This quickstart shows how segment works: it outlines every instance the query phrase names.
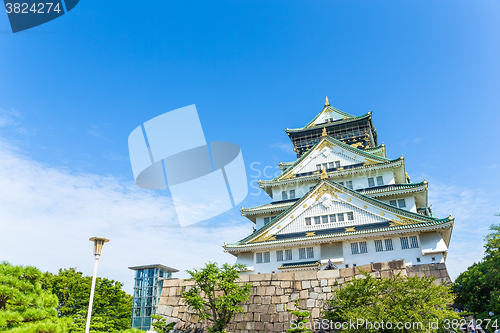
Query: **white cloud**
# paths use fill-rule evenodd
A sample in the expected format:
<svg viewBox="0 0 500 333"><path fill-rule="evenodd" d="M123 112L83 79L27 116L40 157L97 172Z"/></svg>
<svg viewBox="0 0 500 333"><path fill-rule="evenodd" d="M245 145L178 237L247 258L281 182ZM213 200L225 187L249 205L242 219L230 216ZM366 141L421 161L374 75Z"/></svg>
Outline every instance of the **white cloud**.
<svg viewBox="0 0 500 333"><path fill-rule="evenodd" d="M498 209L498 201L494 202L491 199L496 193L488 193L481 189L473 189L462 186L443 184L437 181L430 179L429 186L429 201L432 206L434 212L437 217L443 218L451 214L455 218L455 222L446 264L450 275L454 279L462 272L475 262L480 261L484 253L484 236L489 233L489 226L500 222L499 218L493 215Z"/></svg>
<svg viewBox="0 0 500 333"><path fill-rule="evenodd" d="M413 142L417 144L421 142L423 139L424 138L418 137L414 139Z"/></svg>
<svg viewBox="0 0 500 333"><path fill-rule="evenodd" d="M33 265L41 269L56 272L60 268L76 267L88 275L92 274L93 264L92 245L88 238L94 236L108 237L112 241L105 245L98 272L99 276L108 277L123 282L127 291L131 292L134 274L127 267L135 265L158 263L177 268L182 271L202 266L206 261L234 262L234 256L222 252L221 244L236 241L247 235L251 230L251 223L240 220L234 222L229 218L235 214L230 212L223 215L227 220L222 224L180 228L175 213L171 199L154 191L140 189L132 182L111 177L92 174L74 174L36 162L11 144L0 138L0 206L1 222L0 233L0 261L5 260L14 264ZM177 277L183 277L186 273L177 273ZM167 226L162 228L153 225Z"/></svg>
<svg viewBox="0 0 500 333"><path fill-rule="evenodd" d="M12 109L13 110L8 110L0 109L0 127L2 127L10 125L17 125L17 121L22 118L21 114L16 110Z"/></svg>
<svg viewBox="0 0 500 333"><path fill-rule="evenodd" d="M296 154L293 150L294 147L293 147L292 143L275 143L269 146L272 148L276 148L286 153L294 155Z"/></svg>

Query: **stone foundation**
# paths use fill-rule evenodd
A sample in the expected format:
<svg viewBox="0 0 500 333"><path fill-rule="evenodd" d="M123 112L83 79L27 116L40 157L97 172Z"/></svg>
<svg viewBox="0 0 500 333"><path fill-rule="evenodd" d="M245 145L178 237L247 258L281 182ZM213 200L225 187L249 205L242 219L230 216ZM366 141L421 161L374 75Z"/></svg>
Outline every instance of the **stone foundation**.
<svg viewBox="0 0 500 333"><path fill-rule="evenodd" d="M429 264L414 266L405 266L404 259L390 262L374 263L358 267L318 271L300 271L284 273L240 275L242 282L253 284L249 300L242 304L245 313L237 314L228 331L233 333L276 332L284 332L290 328L290 320L295 318L287 309L295 310L295 300L299 299L298 309L302 311L306 310L311 312L311 320L320 320L325 300L332 296L331 288L336 282L340 285L355 278L363 270L369 272L375 277L390 277L399 273L404 276L436 276L435 284L447 284L451 282L444 263ZM182 288L192 286L195 282L184 280L164 280L162 294L157 310L157 314L165 316L168 324L173 321L178 322L175 328L180 331L187 332L206 332L204 323L197 323L198 318L182 301L180 295Z"/></svg>

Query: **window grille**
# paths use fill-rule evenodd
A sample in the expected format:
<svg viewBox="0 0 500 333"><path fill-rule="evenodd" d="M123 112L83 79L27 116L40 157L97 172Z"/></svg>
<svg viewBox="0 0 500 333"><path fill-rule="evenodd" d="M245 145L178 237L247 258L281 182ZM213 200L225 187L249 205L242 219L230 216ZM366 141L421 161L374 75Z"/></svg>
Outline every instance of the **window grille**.
<svg viewBox="0 0 500 333"><path fill-rule="evenodd" d="M383 178L383 176L377 176L377 185L380 186L384 185Z"/></svg>
<svg viewBox="0 0 500 333"><path fill-rule="evenodd" d="M256 263L262 263L263 261L263 257L262 253L256 253Z"/></svg>
<svg viewBox="0 0 500 333"><path fill-rule="evenodd" d="M383 245L381 240L376 240L374 241L375 245L375 248L376 252L382 252L383 250Z"/></svg>
<svg viewBox="0 0 500 333"><path fill-rule="evenodd" d="M417 236L410 236L410 247L413 248L418 248L419 246Z"/></svg>
<svg viewBox="0 0 500 333"><path fill-rule="evenodd" d="M306 259L306 255L305 248L299 248L299 259Z"/></svg>
<svg viewBox="0 0 500 333"><path fill-rule="evenodd" d="M401 237L400 240L401 241L401 245L402 249L409 249L408 237Z"/></svg>
<svg viewBox="0 0 500 333"><path fill-rule="evenodd" d="M279 261L283 261L283 252L281 249L280 251L276 251L276 260Z"/></svg>
<svg viewBox="0 0 500 333"><path fill-rule="evenodd" d="M385 239L385 250L388 251L392 251L393 249L393 244L392 239Z"/></svg>
<svg viewBox="0 0 500 333"><path fill-rule="evenodd" d="M286 251L285 249L285 260L292 260L292 251L291 249L287 249Z"/></svg>
<svg viewBox="0 0 500 333"><path fill-rule="evenodd" d="M359 254L359 252L358 243L351 243L351 250L352 254Z"/></svg>
<svg viewBox="0 0 500 333"><path fill-rule="evenodd" d="M307 258L314 258L314 254L313 247L308 247L307 250Z"/></svg>
<svg viewBox="0 0 500 333"><path fill-rule="evenodd" d="M367 245L366 241L362 242L359 242L359 249L360 253L367 253Z"/></svg>
<svg viewBox="0 0 500 333"><path fill-rule="evenodd" d="M374 187L375 185L374 180L375 179L371 177L369 178L368 179L368 186L370 187Z"/></svg>

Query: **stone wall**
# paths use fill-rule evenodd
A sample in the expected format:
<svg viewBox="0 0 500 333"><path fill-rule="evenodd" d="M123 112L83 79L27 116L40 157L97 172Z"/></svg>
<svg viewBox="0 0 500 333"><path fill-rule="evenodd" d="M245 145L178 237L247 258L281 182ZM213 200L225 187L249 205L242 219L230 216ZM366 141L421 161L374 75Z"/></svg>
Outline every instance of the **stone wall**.
<svg viewBox="0 0 500 333"><path fill-rule="evenodd" d="M430 264L406 267L403 259L389 262L377 263L356 267L333 270L311 271L300 271L287 273L257 274L241 275L242 282L249 283L253 285L249 300L242 305L244 313L237 315L230 326L229 332L239 333L262 332L284 332L290 328L290 322L295 316L291 315L288 309L296 310L295 300L299 299L298 309L310 311L312 320L320 319L325 300L332 296L331 289L336 282L340 285L355 278L360 272L361 268L376 277L390 277L401 272L402 276L435 276L437 284L447 284L451 282L444 263ZM177 321L176 330L187 332L205 332L203 323L197 324L198 319L182 301L180 295L182 288L192 286L194 282L185 280L164 280L162 294L157 310L157 314L165 316L168 322Z"/></svg>

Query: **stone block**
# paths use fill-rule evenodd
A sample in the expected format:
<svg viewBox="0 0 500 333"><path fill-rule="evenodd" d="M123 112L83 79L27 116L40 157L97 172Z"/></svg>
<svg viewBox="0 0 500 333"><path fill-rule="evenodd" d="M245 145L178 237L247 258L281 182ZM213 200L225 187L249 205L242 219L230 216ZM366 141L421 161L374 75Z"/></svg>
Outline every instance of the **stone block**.
<svg viewBox="0 0 500 333"><path fill-rule="evenodd" d="M352 268L342 268L344 269L340 269L340 277L350 277L354 275L354 269Z"/></svg>
<svg viewBox="0 0 500 333"><path fill-rule="evenodd" d="M301 281L296 281L293 283L293 287L294 289L299 291L302 290L302 285Z"/></svg>
<svg viewBox="0 0 500 333"><path fill-rule="evenodd" d="M402 258L401 260L395 260L388 262L389 268L392 269L401 269L405 268L405 262Z"/></svg>
<svg viewBox="0 0 500 333"><path fill-rule="evenodd" d="M240 274L239 277L241 282L249 282L250 274Z"/></svg>
<svg viewBox="0 0 500 333"><path fill-rule="evenodd" d="M372 265L370 264L365 264L367 265L363 265L355 267L355 275L361 274L361 271L368 272L368 273L372 272Z"/></svg>
<svg viewBox="0 0 500 333"><path fill-rule="evenodd" d="M270 280L266 280L264 281L260 281L260 285L264 287L270 286L271 285L271 281Z"/></svg>
<svg viewBox="0 0 500 333"><path fill-rule="evenodd" d="M246 325L246 323L242 321L243 322L238 322L236 326L238 330L240 330L245 329Z"/></svg>
<svg viewBox="0 0 500 333"><path fill-rule="evenodd" d="M387 270L385 271L381 271L381 277L384 278L389 278L393 276L393 271L391 270Z"/></svg>
<svg viewBox="0 0 500 333"><path fill-rule="evenodd" d="M255 296L254 297L253 302L256 304L260 304L261 302L261 296L257 295Z"/></svg>
<svg viewBox="0 0 500 333"><path fill-rule="evenodd" d="M285 311L284 306L284 304L282 303L278 304L277 303L276 308L277 312L280 312Z"/></svg>
<svg viewBox="0 0 500 333"><path fill-rule="evenodd" d="M177 307L174 307L171 315L173 317L177 317L179 314L179 307L175 306Z"/></svg>
<svg viewBox="0 0 500 333"><path fill-rule="evenodd" d="M280 283L281 288L290 288L292 285L291 281L281 281L281 285Z"/></svg>
<svg viewBox="0 0 500 333"><path fill-rule="evenodd" d="M380 278L381 276L381 272L379 271L373 271L375 272L371 272L370 275L375 278Z"/></svg>
<svg viewBox="0 0 500 333"><path fill-rule="evenodd" d="M317 278L319 279L323 279L336 278L340 276L340 270L336 269L334 270L326 270L318 271L317 274Z"/></svg>
<svg viewBox="0 0 500 333"><path fill-rule="evenodd" d="M254 320L253 319L253 312L246 312L245 314L244 312L243 321L245 321L246 322Z"/></svg>
<svg viewBox="0 0 500 333"><path fill-rule="evenodd" d="M319 318L320 316L320 309L316 307L317 308L313 308L311 312L311 316L314 318Z"/></svg>
<svg viewBox="0 0 500 333"><path fill-rule="evenodd" d="M284 324L282 323L274 323L273 328L275 332L282 332L284 329Z"/></svg>
<svg viewBox="0 0 500 333"><path fill-rule="evenodd" d="M304 289L309 289L311 286L311 281L305 280L306 281L302 281L302 283L301 287L304 291Z"/></svg>
<svg viewBox="0 0 500 333"><path fill-rule="evenodd" d="M280 296L280 299L281 303L286 303L290 302L290 296L286 295L282 295L284 296Z"/></svg>
<svg viewBox="0 0 500 333"><path fill-rule="evenodd" d="M290 317L290 316L289 312L285 311L284 312L280 312L279 315L278 321L279 320L281 322L288 322Z"/></svg>
<svg viewBox="0 0 500 333"><path fill-rule="evenodd" d="M257 287L256 295L263 296L266 294L266 290L265 287Z"/></svg>
<svg viewBox="0 0 500 333"><path fill-rule="evenodd" d="M291 301L294 301L299 298L299 293L292 293L290 296Z"/></svg>
<svg viewBox="0 0 500 333"><path fill-rule="evenodd" d="M328 280L324 279L323 278L320 282L320 286L323 287L327 286L328 284Z"/></svg>
<svg viewBox="0 0 500 333"><path fill-rule="evenodd" d="M278 296L280 296L284 294L284 290L280 287L276 289L276 293L274 293Z"/></svg>
<svg viewBox="0 0 500 333"><path fill-rule="evenodd" d="M318 295L318 299L323 300L327 299L326 298L326 293L321 293ZM331 291L330 287L329 290L330 291ZM325 288L327 288L326 286Z"/></svg>
<svg viewBox="0 0 500 333"><path fill-rule="evenodd" d="M314 290L314 292L318 293L322 292L322 288L320 287L315 287Z"/></svg>
<svg viewBox="0 0 500 333"><path fill-rule="evenodd" d="M319 286L319 281L317 280L311 280L310 283L311 283L311 287L314 287L312 288Z"/></svg>
<svg viewBox="0 0 500 333"><path fill-rule="evenodd" d="M243 321L243 313L237 313L234 318L234 321L237 322Z"/></svg>
<svg viewBox="0 0 500 333"><path fill-rule="evenodd" d="M281 286L281 281L271 281L271 285L277 287Z"/></svg>
<svg viewBox="0 0 500 333"><path fill-rule="evenodd" d="M271 280L271 278L272 274L250 274L249 281L253 282L254 281L262 281Z"/></svg>
<svg viewBox="0 0 500 333"><path fill-rule="evenodd" d="M306 303L306 307L309 308L313 308L315 305L315 299L307 299Z"/></svg>
<svg viewBox="0 0 500 333"><path fill-rule="evenodd" d="M166 297L166 305L178 305L179 298L175 297Z"/></svg>
<svg viewBox="0 0 500 333"><path fill-rule="evenodd" d="M271 296L264 296L260 299L262 299L262 304L271 304Z"/></svg>
<svg viewBox="0 0 500 333"><path fill-rule="evenodd" d="M307 299L309 297L309 293L308 290L302 290L299 294L299 298L302 299Z"/></svg>
<svg viewBox="0 0 500 333"><path fill-rule="evenodd" d="M273 274L272 275L272 280L285 281L289 281L294 280L294 273L275 273Z"/></svg>
<svg viewBox="0 0 500 333"><path fill-rule="evenodd" d="M275 295L275 290L277 289L273 286L268 286L270 287L266 287L266 296L271 296Z"/></svg>
<svg viewBox="0 0 500 333"><path fill-rule="evenodd" d="M281 297L279 296L272 296L271 302L272 304L276 304L281 302Z"/></svg>
<svg viewBox="0 0 500 333"><path fill-rule="evenodd" d="M167 287L178 286L180 285L180 281L182 280L176 279L166 279L168 280L163 280L163 288Z"/></svg>
<svg viewBox="0 0 500 333"><path fill-rule="evenodd" d="M313 299L317 299L318 297L318 293L314 292L310 292L312 293L309 293L309 298Z"/></svg>
<svg viewBox="0 0 500 333"><path fill-rule="evenodd" d="M273 332L274 330L274 324L273 324L268 321L267 321L265 325L265 331L269 332Z"/></svg>
<svg viewBox="0 0 500 333"><path fill-rule="evenodd" d="M264 323L260 321L257 321L255 324L255 330L262 331L260 330L264 330Z"/></svg>
<svg viewBox="0 0 500 333"><path fill-rule="evenodd" d="M337 278L336 281L338 284L343 284L345 282L345 278Z"/></svg>
<svg viewBox="0 0 500 333"><path fill-rule="evenodd" d="M316 277L317 272L315 271L305 271L301 272L296 272L295 275L295 280L310 280L317 279L317 275Z"/></svg>
<svg viewBox="0 0 500 333"><path fill-rule="evenodd" d="M245 328L250 331L256 330L255 329L255 322L248 322L247 321L246 326Z"/></svg>
<svg viewBox="0 0 500 333"><path fill-rule="evenodd" d="M270 321L270 316L271 318L270 314L266 313L262 313L261 316L261 322L265 323L269 323Z"/></svg>
<svg viewBox="0 0 500 333"><path fill-rule="evenodd" d="M170 288L169 293L168 295L171 296L175 296L177 292L177 288Z"/></svg>
<svg viewBox="0 0 500 333"><path fill-rule="evenodd" d="M328 287L323 287L322 292L330 292L331 291L331 287L327 286Z"/></svg>

